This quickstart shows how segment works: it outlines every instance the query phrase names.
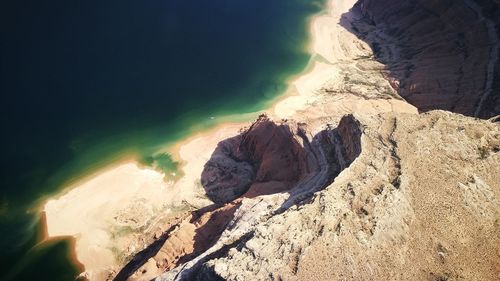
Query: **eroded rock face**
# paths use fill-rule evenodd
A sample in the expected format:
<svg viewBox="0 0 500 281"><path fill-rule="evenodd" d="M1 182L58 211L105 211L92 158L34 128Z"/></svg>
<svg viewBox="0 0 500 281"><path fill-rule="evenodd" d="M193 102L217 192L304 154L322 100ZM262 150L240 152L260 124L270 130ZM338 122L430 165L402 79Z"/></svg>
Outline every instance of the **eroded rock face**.
<svg viewBox="0 0 500 281"><path fill-rule="evenodd" d="M315 192L327 186L341 171L349 166L361 152L362 126L354 116L348 115L341 120L337 128L326 128L313 137L308 137L306 124L295 124L291 121L278 125L263 115L253 125L238 136L221 142L205 168L204 175L213 179L204 183L209 184L207 192L216 202L231 201L223 204L214 204L192 212L160 235L148 249L137 255L120 271L115 280L126 280L130 276L135 280L146 280L150 277L196 259L217 243L224 240L221 236L225 230L235 227L239 228L238 223L243 221L247 224L256 224L265 216L286 211L290 207L310 197ZM268 195L269 202L254 209L251 202L261 202L263 195ZM251 183L246 187L234 178L242 178L247 176ZM211 258L222 256L221 252L211 254ZM205 275L202 280L209 280Z"/></svg>
<svg viewBox="0 0 500 281"><path fill-rule="evenodd" d="M360 152L359 140L361 133L359 124L351 115L342 119L337 129L331 130L323 130L310 139L306 129L306 124L294 124L293 121L277 124L265 116L261 116L251 127L236 137L221 142L206 165L202 173L201 182L206 191L207 196L216 203L225 203L233 200L243 195L247 197L254 197L258 195L275 193L288 190L298 182L310 177L326 167L326 178L330 180L355 159Z"/></svg>
<svg viewBox="0 0 500 281"><path fill-rule="evenodd" d="M364 20L354 24L357 34L372 45L377 59L387 66L387 76L394 80L393 85L402 97L421 110L443 109L468 115L487 118L500 113L500 65L499 61L500 33L500 5L498 1L478 0L445 0L441 1L427 0L359 0L358 7L364 16Z"/></svg>
<svg viewBox="0 0 500 281"><path fill-rule="evenodd" d="M254 164L256 171L255 182L282 181L288 181L292 182L296 181L304 174L310 170L307 164L307 156L296 135L296 129L285 123L278 125L267 118L263 117L256 121L247 131L243 133L241 141L237 149L242 153L247 160Z"/></svg>
<svg viewBox="0 0 500 281"><path fill-rule="evenodd" d="M500 188L500 124L442 111L433 111L420 115L401 115L387 114L351 120L362 123L361 153L351 165L346 169L326 188L317 192L307 200L282 212L275 212L285 199L281 194L241 200L241 205L215 245L191 261L164 274L155 280L427 280L495 280L500 274L498 255L500 241L499 232ZM301 189L291 189L291 196Z"/></svg>
<svg viewBox="0 0 500 281"><path fill-rule="evenodd" d="M281 183L285 187L299 179L301 175L307 172L307 164L305 152L288 124L276 124L265 116L261 116L248 130L237 136L219 143L211 158L206 164L201 177L201 182L206 191L207 196L216 203L222 203L231 201L248 191L253 183L261 183L272 182Z"/></svg>
<svg viewBox="0 0 500 281"><path fill-rule="evenodd" d="M340 152L343 156L344 163L348 164L352 163L355 159L361 152L361 141L362 127L359 121L352 115L348 115L342 118L337 129L337 133L340 138L342 151ZM341 167L342 169L346 167Z"/></svg>

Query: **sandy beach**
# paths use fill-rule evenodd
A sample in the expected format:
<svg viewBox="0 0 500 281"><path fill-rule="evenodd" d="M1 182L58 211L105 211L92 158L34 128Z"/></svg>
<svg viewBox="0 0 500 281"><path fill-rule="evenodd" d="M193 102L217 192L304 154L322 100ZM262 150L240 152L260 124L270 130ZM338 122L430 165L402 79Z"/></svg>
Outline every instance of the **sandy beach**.
<svg viewBox="0 0 500 281"><path fill-rule="evenodd" d="M156 218L175 214L177 210L185 207L183 201L187 201L191 204L197 206L203 206L211 203L202 197L203 191L199 183L199 179L204 164L210 157L218 142L223 139L236 135L243 123L224 123L207 132L195 135L169 149L177 157L183 162L182 169L183 177L174 183L169 179L169 175L165 175L153 169L141 167L137 162L127 161L116 165L96 174L88 180L67 188L68 192L48 200L44 207L46 219L48 237L69 236L74 236L76 240L75 254L77 258L85 267L85 276L93 280L103 280L121 263L117 256L122 246L127 249L130 253L140 249L130 249L129 243L136 238L136 232L143 231L144 227L153 226Z"/></svg>
<svg viewBox="0 0 500 281"><path fill-rule="evenodd" d="M157 226L158 218L182 210L186 207L184 201L198 208L212 203L203 196L203 190L199 180L203 167L220 141L238 134L242 127L250 125L249 122L228 122L219 125L215 128L190 137L166 149L174 158L182 163L183 177L174 183L169 180L169 176L152 169L142 167L134 161L119 163L100 172L86 181L67 188L65 192L48 200L44 207L47 224L48 237L71 236L76 238L75 254L77 258L85 267L85 276L92 280L104 280L122 264L120 257L123 251L135 254L145 242L136 234ZM343 16L356 1L352 0L329 1L326 13L314 17L311 21L312 44L311 49L313 60L308 70L291 81L288 91L266 112L274 119L278 120L283 118L305 121L319 117L330 118L333 124L344 114L355 112L359 114L375 114L387 111L397 111L417 113L416 109L403 100L394 98L366 99L351 95L344 88L346 73L351 73L351 68L357 67L355 58L371 56L372 52L368 45L340 25ZM390 86L388 82L381 76L367 78L377 85ZM339 89L337 94L325 98L325 86L329 88ZM382 67L374 62L370 62L376 67Z"/></svg>

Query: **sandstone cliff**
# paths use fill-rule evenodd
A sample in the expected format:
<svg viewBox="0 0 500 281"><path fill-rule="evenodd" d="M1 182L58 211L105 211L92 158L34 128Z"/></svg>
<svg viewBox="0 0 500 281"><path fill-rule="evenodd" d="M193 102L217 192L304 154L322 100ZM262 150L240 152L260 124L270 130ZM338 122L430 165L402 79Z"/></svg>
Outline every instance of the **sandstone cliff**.
<svg viewBox="0 0 500 281"><path fill-rule="evenodd" d="M479 120L441 111L433 111L423 115L403 114L385 114L369 117L346 117L350 124L344 131L363 132L348 135L359 139L360 146L351 149L360 152L351 165L345 169L325 188L305 197L295 196L303 193L303 186L298 185L288 190L289 195L282 193L238 200L238 205L231 215L213 246L191 260L161 276L158 280L435 280L495 280L500 274L500 200L500 124ZM301 198L292 204L286 204L291 198Z"/></svg>
<svg viewBox="0 0 500 281"><path fill-rule="evenodd" d="M354 161L361 151L361 125L351 114L341 119L338 128L327 127L313 137L309 137L306 125L290 121L283 121L279 125L262 115L252 126L237 136L223 141L218 145L211 158L206 164L201 180L207 194L216 204L192 212L176 223L145 250L137 254L127 266L118 273L114 280L125 280L136 271L134 277L144 281L153 274L170 270L179 265L193 260L221 241L221 235L246 207L248 203L265 195L276 195L275 203L281 202L274 211L269 204L264 210L244 211L246 216L252 216L253 223L264 215L270 216L274 213L282 213L295 204L311 197L314 192L322 189L331 183L334 178ZM253 211L263 212L254 217Z"/></svg>
<svg viewBox="0 0 500 281"><path fill-rule="evenodd" d="M486 118L500 114L500 63L499 59L500 35L500 5L498 1L484 0L445 0L441 1L427 0L360 0L355 8L360 10L364 18L354 24L353 32L371 44L377 59L387 66L386 73L401 96L421 110L443 109L468 115Z"/></svg>

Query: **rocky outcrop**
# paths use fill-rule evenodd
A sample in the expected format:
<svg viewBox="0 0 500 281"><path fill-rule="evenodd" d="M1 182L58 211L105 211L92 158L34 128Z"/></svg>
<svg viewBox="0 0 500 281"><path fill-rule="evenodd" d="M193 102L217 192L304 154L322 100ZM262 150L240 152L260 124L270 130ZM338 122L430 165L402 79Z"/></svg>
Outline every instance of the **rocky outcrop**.
<svg viewBox="0 0 500 281"><path fill-rule="evenodd" d="M280 189L285 189L305 174L309 172L312 167L308 167L307 154L294 133L292 128L287 124L277 124L271 121L265 116L261 116L249 129L234 138L223 141L218 145L211 158L206 164L201 177L201 182L206 191L207 196L214 202L221 203L232 201L249 190L262 189L252 184L259 184L271 182Z"/></svg>
<svg viewBox="0 0 500 281"><path fill-rule="evenodd" d="M352 164L324 189L282 212L278 212L286 198L281 194L242 199L240 206L214 246L192 260L164 274L155 280L425 280L495 280L500 274L498 255L499 248L500 214L500 125L441 111L433 111L422 115L404 115L384 114L376 116L355 118L362 124L361 153ZM290 189L291 198L299 189Z"/></svg>
<svg viewBox="0 0 500 281"><path fill-rule="evenodd" d="M350 164L360 152L358 140L361 134L359 126L351 116L342 119L337 129L333 130L329 129L319 132L315 137L309 138L305 124L289 122L285 120L280 124L276 124L263 114L259 119L246 130L236 137L220 142L210 159L206 164L201 177L201 182L209 198L216 203L227 203L241 196L249 197L286 191L300 182L321 174L326 184L344 168Z"/></svg>
<svg viewBox="0 0 500 281"><path fill-rule="evenodd" d="M498 1L478 0L448 0L444 1L424 0L360 0L355 9L363 14L363 19L354 23L354 32L371 45L377 59L386 65L386 74L399 94L422 111L442 109L478 117L488 118L500 113L500 63L499 59L500 37L500 5Z"/></svg>
<svg viewBox="0 0 500 281"><path fill-rule="evenodd" d="M126 280L132 275L131 279L144 280L196 259L220 241L222 233L234 226L235 216L252 215L253 223L268 216L286 211L290 207L310 197L315 192L329 185L338 174L352 163L361 152L362 127L354 116L349 115L342 118L337 128L327 127L313 137L309 135L306 124L283 120L279 125L263 115L247 129L237 136L220 142L204 169L201 180L207 194L216 204L196 210L170 227L163 233L157 235L157 239L149 247L135 255L132 259L116 276L114 280ZM279 208L275 209L269 208L260 209L263 205L256 209L250 208L247 202L260 199L263 195L276 195L272 205Z"/></svg>

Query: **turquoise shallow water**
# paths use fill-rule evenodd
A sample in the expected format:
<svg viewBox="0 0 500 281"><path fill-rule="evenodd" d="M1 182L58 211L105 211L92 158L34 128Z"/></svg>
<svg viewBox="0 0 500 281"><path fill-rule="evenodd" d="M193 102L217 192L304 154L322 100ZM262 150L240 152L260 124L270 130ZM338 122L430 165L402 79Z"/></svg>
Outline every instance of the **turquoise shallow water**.
<svg viewBox="0 0 500 281"><path fill-rule="evenodd" d="M240 0L64 1L60 0L48 1L21 0L0 3L0 44L1 144L3 160L0 172L0 249L0 279L25 280L71 280L79 270L71 264L67 254L70 246L66 239L35 246L40 225L37 202L67 185L71 181L116 161L125 155L133 155L144 164L158 164L167 168L176 168L167 156L154 154L163 144L179 140L195 131L215 125L225 115L253 112L262 109L267 102L283 92L288 78L304 69L311 56L305 51L308 40L308 18L322 9L324 0Z"/></svg>

